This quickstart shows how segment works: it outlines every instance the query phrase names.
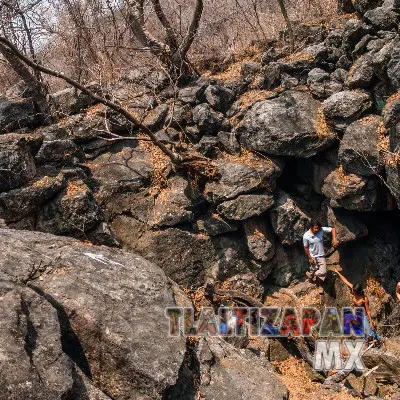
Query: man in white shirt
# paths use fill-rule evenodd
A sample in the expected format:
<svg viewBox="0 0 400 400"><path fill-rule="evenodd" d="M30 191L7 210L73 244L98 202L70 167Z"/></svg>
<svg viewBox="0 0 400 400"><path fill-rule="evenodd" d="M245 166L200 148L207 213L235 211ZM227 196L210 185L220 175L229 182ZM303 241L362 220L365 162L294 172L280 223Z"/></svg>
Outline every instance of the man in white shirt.
<svg viewBox="0 0 400 400"><path fill-rule="evenodd" d="M303 239L304 249L310 263L310 272L305 273L310 280L317 280L317 285L325 280L327 271L324 245L323 243L324 233L330 233L332 236L332 245L337 248L338 244L336 233L336 229L332 227L323 227L319 221L311 221L309 230L303 234ZM323 288L321 287L318 293L323 294Z"/></svg>

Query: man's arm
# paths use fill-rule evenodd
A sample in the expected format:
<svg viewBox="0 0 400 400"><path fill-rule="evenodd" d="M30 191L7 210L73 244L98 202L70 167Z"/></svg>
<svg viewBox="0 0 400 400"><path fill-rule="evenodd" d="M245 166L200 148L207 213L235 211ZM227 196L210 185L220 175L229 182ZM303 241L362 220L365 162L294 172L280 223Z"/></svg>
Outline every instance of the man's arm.
<svg viewBox="0 0 400 400"><path fill-rule="evenodd" d="M304 236L303 235L303 240L304 250L308 258L310 263L313 264L315 263L315 261L313 257L311 255L309 249L309 243L308 239Z"/></svg>
<svg viewBox="0 0 400 400"><path fill-rule="evenodd" d="M337 239L336 228L332 227L332 243L333 247L337 248L336 247L340 244L339 243Z"/></svg>
<svg viewBox="0 0 400 400"><path fill-rule="evenodd" d="M372 329L374 332L375 328L374 324L373 322L371 313L369 305L369 300L367 296L365 298L365 306L366 312L369 318L371 330Z"/></svg>
<svg viewBox="0 0 400 400"><path fill-rule="evenodd" d="M331 233L332 237L332 246L336 248L339 244L338 240L337 239L337 235L336 228L332 227L322 227L323 232L327 233Z"/></svg>
<svg viewBox="0 0 400 400"><path fill-rule="evenodd" d="M398 300L400 301L400 282L398 282L396 288L396 295Z"/></svg>
<svg viewBox="0 0 400 400"><path fill-rule="evenodd" d="M304 247L305 252L308 258L310 263L313 264L315 263L315 261L313 257L311 255L309 251L309 248L308 247Z"/></svg>

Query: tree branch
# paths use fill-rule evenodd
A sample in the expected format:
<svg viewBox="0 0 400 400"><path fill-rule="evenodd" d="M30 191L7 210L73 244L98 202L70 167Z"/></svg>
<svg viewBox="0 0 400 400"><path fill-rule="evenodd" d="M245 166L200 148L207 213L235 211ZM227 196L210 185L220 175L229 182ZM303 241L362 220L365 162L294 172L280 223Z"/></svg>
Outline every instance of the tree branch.
<svg viewBox="0 0 400 400"><path fill-rule="evenodd" d="M8 48L8 53L16 57L32 68L51 76L64 80L72 86L80 90L96 101L106 106L123 115L126 119L134 124L146 134L150 137L154 144L165 154L170 158L172 162L178 164L183 161L182 157L178 154L172 151L159 141L152 131L135 118L130 112L118 104L96 94L79 83L64 74L45 67L36 63L25 56L9 41L5 37L0 37L0 44L2 44Z"/></svg>
<svg viewBox="0 0 400 400"><path fill-rule="evenodd" d="M196 0L196 6L190 26L187 33L184 38L180 46L180 51L182 58L184 58L193 42L198 30L203 11L203 0Z"/></svg>
<svg viewBox="0 0 400 400"><path fill-rule="evenodd" d="M165 30L167 35L167 42L170 48L177 49L178 47L178 42L177 37L173 28L171 24L167 18L162 8L159 0L152 0L152 3L156 14L158 18Z"/></svg>

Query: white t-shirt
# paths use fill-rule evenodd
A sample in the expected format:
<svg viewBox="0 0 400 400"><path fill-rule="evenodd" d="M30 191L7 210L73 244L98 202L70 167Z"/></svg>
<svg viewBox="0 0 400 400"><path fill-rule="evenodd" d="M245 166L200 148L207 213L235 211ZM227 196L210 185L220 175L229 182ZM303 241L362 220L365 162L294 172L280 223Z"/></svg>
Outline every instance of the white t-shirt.
<svg viewBox="0 0 400 400"><path fill-rule="evenodd" d="M315 258L316 257L321 257L325 256L325 251L323 243L323 237L324 233L332 233L332 227L322 227L315 236L309 229L303 236L303 241L304 247L308 248L311 256Z"/></svg>

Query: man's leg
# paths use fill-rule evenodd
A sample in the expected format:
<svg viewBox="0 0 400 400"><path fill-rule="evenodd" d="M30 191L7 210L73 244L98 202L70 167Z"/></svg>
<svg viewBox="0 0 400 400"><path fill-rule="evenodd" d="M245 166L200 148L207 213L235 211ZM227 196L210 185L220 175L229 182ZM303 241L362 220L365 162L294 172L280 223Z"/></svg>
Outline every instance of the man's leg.
<svg viewBox="0 0 400 400"><path fill-rule="evenodd" d="M323 295L324 291L324 290L321 284L323 284L326 278L327 272L326 260L325 257L320 257L316 258L316 263L317 269L315 273L317 280L317 285L319 288L319 294Z"/></svg>

